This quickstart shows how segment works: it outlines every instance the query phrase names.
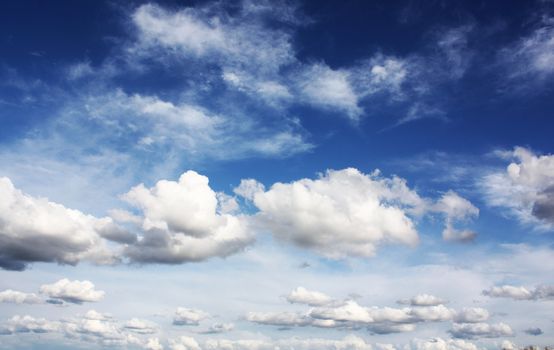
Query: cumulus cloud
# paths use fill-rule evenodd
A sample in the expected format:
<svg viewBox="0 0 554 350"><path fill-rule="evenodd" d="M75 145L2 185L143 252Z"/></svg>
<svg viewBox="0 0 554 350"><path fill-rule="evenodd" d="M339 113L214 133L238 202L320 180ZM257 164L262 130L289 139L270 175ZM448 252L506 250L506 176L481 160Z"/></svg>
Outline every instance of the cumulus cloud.
<svg viewBox="0 0 554 350"><path fill-rule="evenodd" d="M66 302L78 304L85 302L96 302L101 300L104 296L106 292L97 290L92 282L86 280L84 281L77 281L79 280L71 281L64 278L52 284L48 284L40 286L40 293L46 295L51 298L62 300Z"/></svg>
<svg viewBox="0 0 554 350"><path fill-rule="evenodd" d="M398 303L401 304L416 306L435 306L447 303L444 300L435 296L427 294L420 294L415 296L410 299L407 299L399 300Z"/></svg>
<svg viewBox="0 0 554 350"><path fill-rule="evenodd" d="M143 235L136 244L128 246L124 252L132 261L142 263L160 263L175 264L194 261L199 261L218 256L223 257L237 252L241 250L253 240L244 217L217 212L221 205L220 196L210 188L208 178L193 171L187 171L181 175L178 181L163 180L159 181L151 188L147 188L142 184L131 189L123 198L131 204L139 208L143 214L142 223Z"/></svg>
<svg viewBox="0 0 554 350"><path fill-rule="evenodd" d="M34 293L26 293L9 289L0 292L0 303L4 303L27 304L36 304L41 303L44 301Z"/></svg>
<svg viewBox="0 0 554 350"><path fill-rule="evenodd" d="M527 148L517 147L511 152L503 152L504 157L509 157L512 161L505 169L491 173L484 177L481 183L485 198L490 206L502 208L525 224L532 224L541 229L552 229L554 225L554 211L552 211L552 204L554 200L554 155L537 155Z"/></svg>
<svg viewBox="0 0 554 350"><path fill-rule="evenodd" d="M306 304L312 306L321 306L330 303L333 299L325 294L320 292L307 290L306 288L302 287L298 287L292 291L287 295L286 299L291 303Z"/></svg>
<svg viewBox="0 0 554 350"><path fill-rule="evenodd" d="M421 205L423 201L413 190L409 189L404 180L396 177L390 178L381 178L377 174L367 175L352 168L341 170L329 170L317 180L304 179L289 183L276 183L268 190L264 192L249 193L259 211L256 218L278 238L316 251L330 258L340 258L348 256L370 257L374 255L377 245L385 243L396 243L415 245L418 241L418 236L413 223L407 213Z"/></svg>
<svg viewBox="0 0 554 350"><path fill-rule="evenodd" d="M476 338L494 338L508 336L512 336L513 332L510 326L504 323L491 324L485 323L454 323L451 330L449 331L454 337L459 338L469 339Z"/></svg>
<svg viewBox="0 0 554 350"><path fill-rule="evenodd" d="M120 228L109 218L97 218L72 209L67 208L60 204L49 201L45 198L39 198L28 195L17 189L8 178L4 177L0 179L0 235L0 267L12 270L23 270L29 262L54 262L74 265L82 260L86 260L102 264L113 263L117 261L113 253L109 251L102 237L113 238L115 230L119 232Z"/></svg>
<svg viewBox="0 0 554 350"><path fill-rule="evenodd" d="M199 325L201 321L205 319L210 317L210 315L202 310L187 308L180 307L176 309L173 320L173 325L180 325L195 326Z"/></svg>
<svg viewBox="0 0 554 350"><path fill-rule="evenodd" d="M366 175L353 167L341 170L329 170L316 179L303 179L289 183L276 183L266 190L264 186L251 179L245 180L235 189L236 193L251 201L259 210L255 218L259 226L268 230L277 238L317 252L329 258L338 259L349 256L368 257L375 255L378 246L384 244L395 244L416 245L419 239L413 219L425 214L438 212L444 214L447 224L477 215L478 210L468 201L451 191L447 192L435 205L432 200L420 197L417 192L408 187L406 180L395 176L390 178L382 177L378 171Z"/></svg>
<svg viewBox="0 0 554 350"><path fill-rule="evenodd" d="M501 286L494 286L488 289L483 291L483 295L496 298L510 298L516 300L550 300L554 299L554 286L539 286L533 289L529 289L522 286L503 285Z"/></svg>

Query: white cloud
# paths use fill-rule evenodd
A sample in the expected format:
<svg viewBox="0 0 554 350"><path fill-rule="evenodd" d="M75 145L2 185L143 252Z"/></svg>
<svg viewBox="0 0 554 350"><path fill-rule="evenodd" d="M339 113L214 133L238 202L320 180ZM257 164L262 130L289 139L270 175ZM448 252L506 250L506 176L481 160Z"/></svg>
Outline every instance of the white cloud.
<svg viewBox="0 0 554 350"><path fill-rule="evenodd" d="M494 286L488 289L483 291L483 295L495 298L510 298L516 300L550 300L554 299L554 286L539 286L533 289L529 289L525 287L521 286L501 285L503 286Z"/></svg>
<svg viewBox="0 0 554 350"><path fill-rule="evenodd" d="M166 263L173 264L194 261L199 261L218 256L223 257L237 252L241 250L253 240L244 217L221 213L217 210L220 205L217 194L210 188L208 178L193 171L187 171L181 175L178 181L161 180L156 183L154 187L148 189L142 184L131 189L123 198L143 212L143 218L142 223L143 235L136 244L127 247L125 253L131 260L144 263L149 262Z"/></svg>
<svg viewBox="0 0 554 350"><path fill-rule="evenodd" d="M297 78L297 83L302 94L306 102L322 108L344 112L350 119L356 121L364 111L358 106L358 98L349 80L349 72L345 70L334 70L324 64L315 64L304 70Z"/></svg>
<svg viewBox="0 0 554 350"><path fill-rule="evenodd" d="M104 296L106 292L97 290L92 282L86 280L84 281L77 281L79 280L71 281L64 278L52 284L48 284L40 286L40 293L44 294L53 299L59 299L71 303L80 304L84 302L96 302L101 300Z"/></svg>
<svg viewBox="0 0 554 350"><path fill-rule="evenodd" d="M476 233L470 230L458 230L453 227L454 223L458 221L466 221L471 218L479 216L479 209L474 206L471 202L455 193L454 191L448 191L438 200L434 207L435 210L444 214L446 218L445 228L442 234L445 241L455 241L464 242L471 241L476 237Z"/></svg>
<svg viewBox="0 0 554 350"><path fill-rule="evenodd" d="M258 339L227 340L225 339L210 339L204 342L201 347L197 341L192 338L186 337L182 337L177 340L169 341L174 346L170 349L177 350L218 350L222 349L229 350L265 350L286 349L309 350L336 350L340 349L361 350L371 350L372 346L361 337L354 335L349 335L337 340L331 339L309 338L288 338L271 340L267 339L262 340Z"/></svg>
<svg viewBox="0 0 554 350"><path fill-rule="evenodd" d="M506 66L505 68L508 72L507 77L514 79L524 78L534 83L539 82L543 82L551 78L554 74L554 18L548 17L543 17L542 20L528 36L523 37L513 45L504 49L500 53L500 61Z"/></svg>
<svg viewBox="0 0 554 350"><path fill-rule="evenodd" d="M161 350L163 347L157 338L151 338L145 339L140 336L148 333L143 326L147 323L151 325L149 322L135 319L123 325L109 315L98 312L94 310L89 310L82 318L66 318L59 321L54 321L41 318L36 318L29 316L15 316L7 320L4 324L0 325L0 335L4 335L18 333L51 333L54 340L56 335L62 336L68 339L75 348L83 346L75 341L91 344L96 344L103 348L110 347L125 348L129 346L134 348L139 347L152 350Z"/></svg>
<svg viewBox="0 0 554 350"><path fill-rule="evenodd" d="M27 315L23 316L16 315L9 319L6 324L0 326L0 335L4 334L23 333L27 333L31 332L36 333L43 333L54 332L58 330L60 326L57 322L49 321L43 318L35 318Z"/></svg>
<svg viewBox="0 0 554 350"><path fill-rule="evenodd" d="M26 293L9 289L0 292L0 303L4 303L27 304L34 304L43 303L42 299L37 296L36 294L32 293Z"/></svg>
<svg viewBox="0 0 554 350"><path fill-rule="evenodd" d="M88 310L83 317L84 319L93 320L108 320L112 319L112 316L108 314L102 313L92 309L90 310Z"/></svg>
<svg viewBox="0 0 554 350"><path fill-rule="evenodd" d="M169 11L153 4L147 4L137 8L132 17L139 32L139 43L146 49L161 47L170 52L177 51L181 54L207 58L225 65L236 66L254 66L261 70L277 70L282 65L290 62L293 58L291 45L289 36L286 32L266 27L258 16L249 16L239 12L236 18L226 15L225 11L219 11L217 7L207 8L187 8L177 11Z"/></svg>
<svg viewBox="0 0 554 350"><path fill-rule="evenodd" d="M160 342L158 338L149 338L144 346L145 349L148 350L163 350L163 347Z"/></svg>
<svg viewBox="0 0 554 350"><path fill-rule="evenodd" d="M435 306L447 303L444 300L435 296L427 294L420 294L415 296L410 299L406 299L400 300L397 302L400 304L405 304L415 306Z"/></svg>
<svg viewBox="0 0 554 350"><path fill-rule="evenodd" d="M149 321L141 319L135 318L133 318L129 320L124 324L124 328L129 330L130 331L141 334L151 334L156 333L158 329L157 325L156 325Z"/></svg>
<svg viewBox="0 0 554 350"><path fill-rule="evenodd" d="M190 325L195 326L199 325L201 321L210 317L210 315L202 310L194 309L180 307L176 309L173 320L173 325Z"/></svg>
<svg viewBox="0 0 554 350"><path fill-rule="evenodd" d="M465 340L459 339L449 339L435 338L430 340L415 339L412 341L411 348L414 350L478 350L479 348L474 344Z"/></svg>
<svg viewBox="0 0 554 350"><path fill-rule="evenodd" d="M56 262L62 264L76 264L83 259L99 263L114 263L116 259L103 242L102 235L109 239L114 232L119 232L120 228L116 226L110 218L97 218L52 202L45 198L37 198L26 194L16 188L8 178L2 177L0 181L0 243L0 267L7 269L23 270L29 262Z"/></svg>
<svg viewBox="0 0 554 350"><path fill-rule="evenodd" d="M252 322L260 324L270 325L283 327L304 326L311 324L311 319L307 315L299 313L293 312L249 312L245 317L246 320Z"/></svg>
<svg viewBox="0 0 554 350"><path fill-rule="evenodd" d="M472 338L494 338L508 336L513 336L513 331L510 326L504 323L491 324L483 323L454 323L451 330L449 331L454 337L459 338L471 339Z"/></svg>
<svg viewBox="0 0 554 350"><path fill-rule="evenodd" d="M129 94L119 89L115 91L105 91L84 97L68 111L73 119L66 122L71 123L75 117L75 109L82 112L86 118L98 124L103 132L97 137L102 137L104 143L119 140L124 136L131 149L137 151L141 149L152 152L158 150L173 149L186 152L191 157L208 157L220 159L229 159L253 156L284 156L306 151L314 147L304 139L297 125L286 121L272 127L261 125L259 120L247 113L234 109L226 109L224 113L215 112L199 104L180 99L176 101L165 100L155 95Z"/></svg>
<svg viewBox="0 0 554 350"><path fill-rule="evenodd" d="M329 303L333 301L333 299L325 294L317 291L310 291L303 287L298 287L292 291L287 295L286 299L291 303L306 304L312 306L321 306Z"/></svg>
<svg viewBox="0 0 554 350"><path fill-rule="evenodd" d="M350 78L358 96L365 98L379 93L386 92L395 100L400 100L406 97L404 92L403 85L409 77L411 64L407 61L396 57L378 54L357 67L352 68Z"/></svg>
<svg viewBox="0 0 554 350"><path fill-rule="evenodd" d="M370 257L374 255L377 245L385 243L417 244L418 236L412 221L406 214L410 211L417 211L424 201L412 190L407 187L405 180L396 177L390 178L381 178L377 174L365 175L354 168L340 170L329 170L317 180L304 179L289 183L276 183L268 190L264 192L259 191L255 193L247 192L248 196L253 196L253 202L259 210L257 216L261 223L278 238L316 251L329 258L342 258L348 256Z"/></svg>
<svg viewBox="0 0 554 350"><path fill-rule="evenodd" d="M194 338L186 336L182 336L177 339L170 339L169 342L169 348L172 350L201 350L201 348L197 341Z"/></svg>
<svg viewBox="0 0 554 350"><path fill-rule="evenodd" d="M550 229L554 228L554 209L551 204L554 200L554 155L537 155L528 149L517 146L509 155L513 160L504 170L493 172L484 177L481 183L485 198L490 206L503 208L520 220L523 224L534 224L537 228Z"/></svg>
<svg viewBox="0 0 554 350"><path fill-rule="evenodd" d="M211 325L207 330L199 332L199 333L206 334L215 334L226 333L232 331L235 327L236 326L232 323L218 323Z"/></svg>
<svg viewBox="0 0 554 350"><path fill-rule="evenodd" d="M238 187L234 188L233 191L236 194L244 198L249 200L253 200L256 193L263 193L265 190L265 186L257 181L253 179L242 179Z"/></svg>
<svg viewBox="0 0 554 350"><path fill-rule="evenodd" d="M456 313L455 318L454 316L454 321L458 323L476 323L483 322L488 320L490 315L487 309L480 308L470 307L468 308L464 308Z"/></svg>

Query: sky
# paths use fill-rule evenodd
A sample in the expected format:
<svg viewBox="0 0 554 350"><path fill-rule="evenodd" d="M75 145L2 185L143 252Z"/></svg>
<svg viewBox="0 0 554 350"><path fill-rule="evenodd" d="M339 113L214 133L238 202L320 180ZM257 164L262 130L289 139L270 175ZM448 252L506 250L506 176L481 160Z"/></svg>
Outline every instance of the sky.
<svg viewBox="0 0 554 350"><path fill-rule="evenodd" d="M23 1L0 2L0 349L339 350L436 350L519 349L529 345L554 346L554 1L263 1Z"/></svg>

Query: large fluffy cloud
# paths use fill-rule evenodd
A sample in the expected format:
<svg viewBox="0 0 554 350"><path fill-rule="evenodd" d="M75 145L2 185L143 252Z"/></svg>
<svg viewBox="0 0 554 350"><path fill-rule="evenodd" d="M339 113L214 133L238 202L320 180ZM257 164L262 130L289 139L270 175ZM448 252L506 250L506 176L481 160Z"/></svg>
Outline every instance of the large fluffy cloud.
<svg viewBox="0 0 554 350"><path fill-rule="evenodd" d="M73 265L82 260L87 260L99 263L112 263L117 260L104 243L103 237L115 240L126 234L120 227L116 226L110 218L98 218L67 208L60 204L52 202L45 198L39 198L28 195L17 189L8 178L0 178L0 267L7 269L22 270L30 262L54 262Z"/></svg>
<svg viewBox="0 0 554 350"><path fill-rule="evenodd" d="M423 201L416 193L408 188L405 181L399 178L381 178L377 174L367 175L353 168L335 171L330 169L317 180L304 179L289 183L277 183L265 192L260 191L253 194L253 202L259 210L258 219L278 238L311 249L331 258L339 258L347 256L369 257L374 255L378 245L385 243L417 244L418 238L413 221L407 216L407 211L416 209ZM242 185L237 189L237 193L243 193Z"/></svg>
<svg viewBox="0 0 554 350"><path fill-rule="evenodd" d="M228 198L220 196L209 187L208 178L193 171L187 171L181 175L178 181L161 180L151 188L147 188L142 184L133 188L123 198L141 210L143 214L141 226L144 234L137 243L126 248L125 253L132 261L143 263L152 262L174 264L193 261L199 261L216 256L223 257L238 252L253 240L244 217L221 212L222 201L227 202Z"/></svg>
<svg viewBox="0 0 554 350"><path fill-rule="evenodd" d="M245 180L235 189L235 193L253 202L259 210L256 216L259 225L267 229L277 238L315 251L329 258L342 258L348 256L369 257L374 255L378 246L382 244L395 244L416 245L419 239L413 219L427 213L442 213L446 218L447 226L454 221L477 215L478 210L468 201L451 191L447 193L434 205L430 199L421 198L414 190L409 188L405 180L396 176L389 178L380 176L379 171L366 175L353 167L341 170L329 170L316 179L303 179L289 183L276 183L269 189L251 179Z"/></svg>
<svg viewBox="0 0 554 350"><path fill-rule="evenodd" d="M534 224L539 227L551 229L554 225L554 212L552 204L554 200L554 155L537 155L527 148L517 147L511 152L504 152L503 156L513 160L504 170L490 173L483 179L482 184L489 205L506 209L508 213L515 215L522 223Z"/></svg>

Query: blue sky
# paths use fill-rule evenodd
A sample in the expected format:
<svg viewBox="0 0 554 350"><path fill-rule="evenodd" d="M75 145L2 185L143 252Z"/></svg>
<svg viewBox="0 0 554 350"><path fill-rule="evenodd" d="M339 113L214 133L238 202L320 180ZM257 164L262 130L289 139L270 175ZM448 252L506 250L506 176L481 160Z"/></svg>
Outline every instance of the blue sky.
<svg viewBox="0 0 554 350"><path fill-rule="evenodd" d="M550 1L504 2L256 1L107 1L5 2L0 8L0 349L246 349L514 349L532 344L553 345L554 299L554 137L554 4Z"/></svg>

